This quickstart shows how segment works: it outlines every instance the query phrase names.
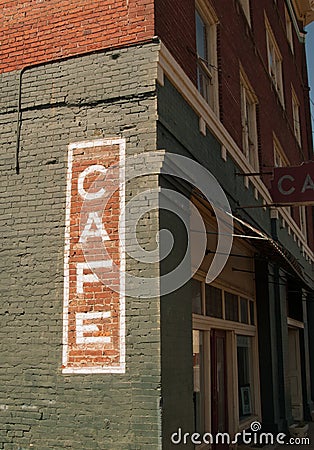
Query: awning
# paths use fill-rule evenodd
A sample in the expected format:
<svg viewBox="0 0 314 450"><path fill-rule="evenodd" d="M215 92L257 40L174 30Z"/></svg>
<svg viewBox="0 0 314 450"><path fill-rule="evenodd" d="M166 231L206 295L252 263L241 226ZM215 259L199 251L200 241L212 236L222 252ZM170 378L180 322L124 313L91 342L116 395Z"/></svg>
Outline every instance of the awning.
<svg viewBox="0 0 314 450"><path fill-rule="evenodd" d="M301 265L291 252L285 248L282 244L269 236L264 232L260 230L238 217L233 215L234 221L242 226L245 233L245 238L250 241L251 245L258 249L261 254L277 262L288 271L292 271L305 285L307 289L314 290L314 279L307 274ZM256 236L259 236L261 239L257 241Z"/></svg>
<svg viewBox="0 0 314 450"><path fill-rule="evenodd" d="M270 260L275 262L287 271L297 276L307 290L311 290L314 291L314 277L305 272L302 266L292 253L279 242L275 240L264 232L250 224L246 221L235 215L231 214L234 222L234 237L247 240L251 246L258 250L259 254L270 259ZM210 210L210 206L202 194L194 189L193 193L206 208ZM210 214L214 215L212 210ZM225 214L229 214L226 211Z"/></svg>

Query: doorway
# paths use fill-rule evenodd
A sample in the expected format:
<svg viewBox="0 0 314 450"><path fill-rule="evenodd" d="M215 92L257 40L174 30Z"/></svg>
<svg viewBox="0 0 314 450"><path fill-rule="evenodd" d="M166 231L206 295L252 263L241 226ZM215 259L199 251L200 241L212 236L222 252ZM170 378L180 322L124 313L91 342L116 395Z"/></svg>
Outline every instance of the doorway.
<svg viewBox="0 0 314 450"><path fill-rule="evenodd" d="M211 406L212 428L213 435L229 431L228 430L228 412L227 389L227 377L226 354L226 332L221 330L211 330ZM228 446L219 444L214 447L216 448L227 448Z"/></svg>
<svg viewBox="0 0 314 450"><path fill-rule="evenodd" d="M289 353L288 376L288 384L290 392L291 398L292 416L295 421L303 421L303 411L302 388L301 368L300 359L300 350L299 333L299 329L288 327L288 347Z"/></svg>

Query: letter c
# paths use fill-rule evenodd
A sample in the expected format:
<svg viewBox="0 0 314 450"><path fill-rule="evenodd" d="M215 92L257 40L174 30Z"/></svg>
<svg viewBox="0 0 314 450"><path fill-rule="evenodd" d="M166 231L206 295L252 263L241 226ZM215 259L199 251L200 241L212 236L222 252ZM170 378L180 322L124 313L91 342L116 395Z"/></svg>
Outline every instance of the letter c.
<svg viewBox="0 0 314 450"><path fill-rule="evenodd" d="M85 200L93 200L99 198L101 198L104 194L106 189L102 188L97 192L86 192L84 188L84 182L87 175L94 172L99 172L105 174L107 170L104 166L100 165L92 165L87 168L82 172L80 174L78 178L78 191L81 197Z"/></svg>
<svg viewBox="0 0 314 450"><path fill-rule="evenodd" d="M278 182L278 188L279 192L283 195L288 195L292 194L295 190L295 189L296 188L292 187L288 190L284 190L282 186L283 181L286 179L287 179L293 182L294 180L294 178L290 175L285 175L281 177Z"/></svg>

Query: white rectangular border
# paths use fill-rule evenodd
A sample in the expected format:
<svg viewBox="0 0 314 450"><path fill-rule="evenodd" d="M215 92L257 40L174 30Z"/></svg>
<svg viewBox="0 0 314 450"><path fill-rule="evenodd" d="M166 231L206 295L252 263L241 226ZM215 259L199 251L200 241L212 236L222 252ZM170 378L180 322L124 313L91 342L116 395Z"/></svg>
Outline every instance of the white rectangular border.
<svg viewBox="0 0 314 450"><path fill-rule="evenodd" d="M125 360L125 256L124 252L125 234L125 224L120 224L121 233L119 238L120 244L119 252L120 252L120 320L119 329L120 327L120 364L116 366L98 366L77 368L67 367L68 359L68 317L69 295L69 276L70 236L71 193L73 154L73 149L78 148L88 148L100 146L106 146L119 145L120 199L120 221L121 219L121 213L124 209L125 195L125 155L126 143L125 139L118 138L107 139L88 141L83 141L69 144L68 149L68 164L67 177L66 200L65 235L64 262L64 287L63 310L63 338L62 343L63 347L62 354L62 373L67 374L118 373L125 373L126 369Z"/></svg>

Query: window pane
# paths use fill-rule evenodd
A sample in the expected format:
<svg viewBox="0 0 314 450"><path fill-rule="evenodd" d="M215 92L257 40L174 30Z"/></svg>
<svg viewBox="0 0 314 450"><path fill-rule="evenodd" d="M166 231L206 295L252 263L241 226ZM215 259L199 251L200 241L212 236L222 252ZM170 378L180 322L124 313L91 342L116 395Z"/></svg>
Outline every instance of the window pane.
<svg viewBox="0 0 314 450"><path fill-rule="evenodd" d="M267 40L269 68L269 72L271 76L282 104L284 103L283 91L282 84L282 58L280 54L272 32L268 24L267 27Z"/></svg>
<svg viewBox="0 0 314 450"><path fill-rule="evenodd" d="M207 37L206 26L206 25L197 10L196 12L196 44L197 52L198 56L205 60L206 61L208 61Z"/></svg>
<svg viewBox="0 0 314 450"><path fill-rule="evenodd" d="M194 279L191 280L192 284L192 312L196 314L202 314L202 308L201 289L202 287L201 282Z"/></svg>
<svg viewBox="0 0 314 450"><path fill-rule="evenodd" d="M292 53L293 51L293 34L292 23L289 12L288 11L286 5L285 8L285 15L286 29L287 37Z"/></svg>
<svg viewBox="0 0 314 450"><path fill-rule="evenodd" d="M241 5L244 13L249 24L250 24L250 7L249 0L240 0Z"/></svg>
<svg viewBox="0 0 314 450"><path fill-rule="evenodd" d="M240 298L240 308L241 318L241 322L247 324L249 323L248 318L248 300L244 298Z"/></svg>
<svg viewBox="0 0 314 450"><path fill-rule="evenodd" d="M218 318L222 318L222 291L219 289L209 285L206 285L205 290L206 313L207 316L217 317Z"/></svg>
<svg viewBox="0 0 314 450"><path fill-rule="evenodd" d="M254 302L252 301L249 302L250 306L250 321L251 325L255 325L255 321L254 306Z"/></svg>
<svg viewBox="0 0 314 450"><path fill-rule="evenodd" d="M252 406L252 394L253 396L251 377L251 338L247 336L237 336L237 354L238 376L239 409L239 414L240 420L247 416L251 415L253 413Z"/></svg>
<svg viewBox="0 0 314 450"><path fill-rule="evenodd" d="M227 320L238 321L239 321L238 306L238 296L227 292L225 292L225 317Z"/></svg>
<svg viewBox="0 0 314 450"><path fill-rule="evenodd" d="M204 404L204 361L203 338L203 332L197 330L193 330L193 365L194 387L194 393L193 397L194 401L194 423L196 432L200 433L204 433Z"/></svg>
<svg viewBox="0 0 314 450"><path fill-rule="evenodd" d="M241 113L242 135L242 150L245 155L248 159L250 163L254 168L258 169L258 147L257 149L258 141L257 131L256 114L256 110L257 100L251 87L246 79L245 74L241 74Z"/></svg>
<svg viewBox="0 0 314 450"><path fill-rule="evenodd" d="M301 143L300 126L300 118L299 107L299 103L293 90L292 93L292 103L293 121L294 133L296 137L299 144Z"/></svg>
<svg viewBox="0 0 314 450"><path fill-rule="evenodd" d="M205 72L199 64L197 67L198 87L198 89L200 93L205 99L208 102L210 102L210 85L211 81L207 74Z"/></svg>
<svg viewBox="0 0 314 450"><path fill-rule="evenodd" d="M227 395L226 388L226 368L225 355L226 351L225 344L225 337L216 336L216 373L217 379L218 409L217 413L218 431L226 431L226 399Z"/></svg>

